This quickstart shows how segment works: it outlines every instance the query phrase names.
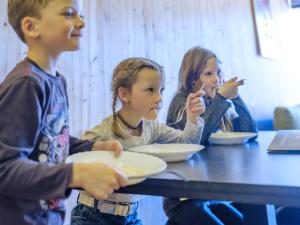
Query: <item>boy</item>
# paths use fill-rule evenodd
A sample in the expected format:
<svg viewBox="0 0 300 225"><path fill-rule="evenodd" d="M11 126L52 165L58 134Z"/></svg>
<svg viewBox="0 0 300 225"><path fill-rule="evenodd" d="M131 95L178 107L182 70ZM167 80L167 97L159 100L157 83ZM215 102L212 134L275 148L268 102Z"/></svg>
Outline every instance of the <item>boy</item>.
<svg viewBox="0 0 300 225"><path fill-rule="evenodd" d="M116 151L117 156L121 152L122 148L118 141L96 142L82 141L69 136L68 111L65 80L63 76L56 72L56 64L59 57L62 52L75 50L79 48L79 41L84 24L80 14L81 6L79 0L9 0L8 7L9 22L23 42L29 47L27 57L14 68L0 86L0 224L7 225L48 224L59 225L63 223L64 209L61 198L66 197L69 193L68 188L82 188L98 199L105 199L113 190L126 185L128 180L122 173L106 165L100 163L82 164L64 164L63 160L69 155L80 151L88 151L92 148Z"/></svg>

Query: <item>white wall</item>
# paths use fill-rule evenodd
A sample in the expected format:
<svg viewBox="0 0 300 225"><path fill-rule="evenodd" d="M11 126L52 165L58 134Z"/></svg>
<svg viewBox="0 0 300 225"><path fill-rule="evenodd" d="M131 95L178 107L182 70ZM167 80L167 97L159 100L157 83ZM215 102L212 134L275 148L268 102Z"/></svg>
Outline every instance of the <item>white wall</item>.
<svg viewBox="0 0 300 225"><path fill-rule="evenodd" d="M110 83L112 70L118 62L127 57L134 56L139 56L152 58L164 66L166 74L166 89L164 97L164 106L161 113L161 119L165 119L168 106L177 86L177 77L180 63L184 53L192 46L201 45L211 49L216 52L223 62L224 73L227 78L236 75L246 79L246 85L239 90L257 120L271 119L274 107L278 105L291 105L299 102L300 89L298 88L299 80L298 64L299 44L295 46L299 37L299 10L292 10L288 8L286 1L276 0L271 1L279 42L280 56L275 61L261 57L258 53L254 21L251 5L251 0L219 0L209 1L187 0L162 0L158 1L150 0L90 0L84 2L87 26L83 40L83 48L78 52L65 54L62 58L59 69L67 77L70 105L71 131L77 136L84 130L93 126L111 112L111 104ZM26 50L7 23L6 12L6 6L7 0L0 0L0 70L0 81L13 68L15 64L25 56Z"/></svg>

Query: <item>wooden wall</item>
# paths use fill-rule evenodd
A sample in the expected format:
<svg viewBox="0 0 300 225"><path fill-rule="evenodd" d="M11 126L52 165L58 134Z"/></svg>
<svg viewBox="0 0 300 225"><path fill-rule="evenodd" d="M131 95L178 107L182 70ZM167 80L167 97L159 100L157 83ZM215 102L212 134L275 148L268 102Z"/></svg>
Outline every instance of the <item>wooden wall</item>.
<svg viewBox="0 0 300 225"><path fill-rule="evenodd" d="M287 29L287 24L293 23L287 19L288 8L285 0L271 0L280 44L281 54L277 60L266 59L258 55L254 22L251 4L251 0L208 0L204 1L194 0L89 0L84 2L86 20L87 24L82 49L78 52L65 54L62 58L59 69L67 76L69 92L71 124L72 132L76 135L94 125L111 112L111 105L110 82L112 70L120 60L132 56L148 57L155 60L164 66L166 74L166 89L164 99L164 106L160 118L165 119L167 108L177 86L177 77L180 64L183 54L191 47L198 45L204 46L215 51L223 63L224 74L228 78L236 75L247 79L246 84L240 91L256 119L261 120L271 118L275 106L279 105L294 104L299 102L299 73L293 57L293 47L287 50L286 46L292 36ZM13 68L15 64L25 56L26 48L18 39L8 24L6 16L6 8L7 0L0 0L0 81Z"/></svg>
<svg viewBox="0 0 300 225"><path fill-rule="evenodd" d="M223 63L223 68L226 78L236 75L246 79L246 85L239 90L257 121L271 119L274 107L278 105L289 105L300 103L299 72L297 67L298 61L294 56L298 56L300 48L291 43L295 38L295 29L300 26L287 15L291 13L284 0L271 0L277 32L280 43L280 55L278 59L274 60L263 58L258 54L251 0L84 0L85 16L87 24L81 50L75 53L66 53L62 58L59 69L67 77L70 105L71 130L73 134L78 135L84 130L93 126L98 123L111 112L111 102L110 83L112 71L118 62L127 57L134 56L148 57L155 60L164 66L166 74L166 88L161 118L165 119L168 106L177 86L177 77L180 63L184 53L193 46L200 45L215 51ZM8 24L6 13L7 0L0 0L0 82L5 76L26 54L26 48L18 39Z"/></svg>

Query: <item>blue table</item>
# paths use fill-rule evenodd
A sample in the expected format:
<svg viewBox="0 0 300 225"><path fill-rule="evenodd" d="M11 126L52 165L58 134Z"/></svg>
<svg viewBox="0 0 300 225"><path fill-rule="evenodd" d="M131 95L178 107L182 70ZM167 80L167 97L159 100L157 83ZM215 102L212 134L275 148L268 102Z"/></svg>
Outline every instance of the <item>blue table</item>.
<svg viewBox="0 0 300 225"><path fill-rule="evenodd" d="M167 172L149 178L139 184L122 188L119 192L174 197L182 197L204 199L225 200L243 203L243 211L246 225L262 225L274 223L274 214L267 215L268 208L265 206L268 204L300 207L300 155L293 154L271 154L267 153L267 149L276 132L260 132L257 141L243 145L221 146L209 146L194 156L188 161L168 164Z"/></svg>

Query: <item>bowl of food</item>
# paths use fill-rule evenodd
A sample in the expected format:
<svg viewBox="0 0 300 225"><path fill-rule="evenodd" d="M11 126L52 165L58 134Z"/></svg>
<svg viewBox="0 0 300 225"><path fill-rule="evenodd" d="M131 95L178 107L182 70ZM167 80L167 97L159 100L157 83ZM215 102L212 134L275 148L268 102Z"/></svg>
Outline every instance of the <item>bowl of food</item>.
<svg viewBox="0 0 300 225"><path fill-rule="evenodd" d="M176 143L172 144L159 144L143 145L130 148L128 149L131 151L156 156L162 159L167 162L173 162L184 161L190 159L193 155L194 153L198 152L203 149L204 149L204 146L196 144L187 144Z"/></svg>
<svg viewBox="0 0 300 225"><path fill-rule="evenodd" d="M257 136L257 133L247 132L220 132L218 133L212 133L210 137L209 136L209 141L211 144L222 145L231 145L242 144L246 143L249 139L254 137Z"/></svg>
<svg viewBox="0 0 300 225"><path fill-rule="evenodd" d="M66 159L66 163L93 163L98 162L107 164L117 168L123 172L127 176L129 180L129 184L135 184L143 181L148 177L164 171L167 167L166 162L159 158L149 155L139 153L124 151L122 153L119 157L115 157L113 152L109 151L90 151L86 152L83 152L71 155Z"/></svg>

